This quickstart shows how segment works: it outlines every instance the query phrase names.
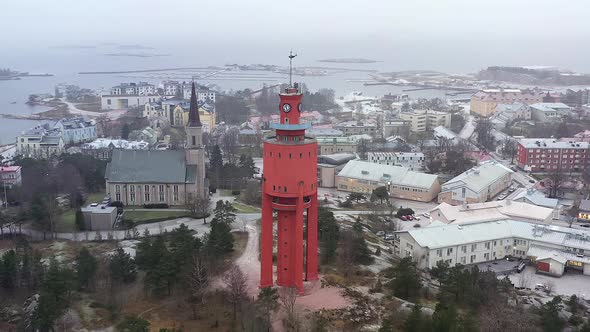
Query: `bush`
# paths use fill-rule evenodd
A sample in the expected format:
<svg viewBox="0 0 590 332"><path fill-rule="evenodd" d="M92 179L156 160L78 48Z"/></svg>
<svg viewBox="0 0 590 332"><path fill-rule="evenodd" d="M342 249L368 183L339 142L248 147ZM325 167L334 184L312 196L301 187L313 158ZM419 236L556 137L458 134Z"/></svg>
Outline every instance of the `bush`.
<svg viewBox="0 0 590 332"><path fill-rule="evenodd" d="M120 201L114 201L110 203L109 206L121 208L124 206L122 202Z"/></svg>
<svg viewBox="0 0 590 332"><path fill-rule="evenodd" d="M169 208L169 205L165 203L153 203L151 204L147 204L143 205L144 208L149 209L165 209Z"/></svg>
<svg viewBox="0 0 590 332"><path fill-rule="evenodd" d="M352 207L352 201L348 199L344 201L339 203L339 206L344 208L348 208Z"/></svg>
<svg viewBox="0 0 590 332"><path fill-rule="evenodd" d="M240 195L241 191L239 190L233 190L231 193L231 194L236 196L239 195Z"/></svg>

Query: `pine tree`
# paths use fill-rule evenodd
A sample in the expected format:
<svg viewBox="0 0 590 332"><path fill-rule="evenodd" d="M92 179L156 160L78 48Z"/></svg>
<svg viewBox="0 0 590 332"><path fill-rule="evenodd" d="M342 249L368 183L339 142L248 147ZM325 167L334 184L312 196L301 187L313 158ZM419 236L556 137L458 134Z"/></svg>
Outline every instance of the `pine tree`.
<svg viewBox="0 0 590 332"><path fill-rule="evenodd" d="M2 255L0 263L0 281L3 288L11 290L16 287L18 266L18 258L14 250L9 250Z"/></svg>
<svg viewBox="0 0 590 332"><path fill-rule="evenodd" d="M111 278L115 281L126 283L134 282L137 273L136 266L134 259L121 248L117 248L114 255L111 256L109 263L109 267L111 275Z"/></svg>
<svg viewBox="0 0 590 332"><path fill-rule="evenodd" d="M413 262L411 257L405 257L398 262L398 264L394 269L394 273L395 277L390 284L395 296L408 300L414 299L418 296L422 286L419 273L414 262Z"/></svg>
<svg viewBox="0 0 590 332"><path fill-rule="evenodd" d="M122 139L126 140L130 137L129 136L131 129L129 124L127 123L125 123L122 127L121 131L121 135Z"/></svg>
<svg viewBox="0 0 590 332"><path fill-rule="evenodd" d="M247 178L252 178L256 172L256 168L252 157L253 156L241 154L239 160L239 166L242 177Z"/></svg>
<svg viewBox="0 0 590 332"><path fill-rule="evenodd" d="M82 212L81 209L78 208L76 211L75 218L75 223L78 229L78 230L82 231L85 230L85 226L84 217Z"/></svg>
<svg viewBox="0 0 590 332"><path fill-rule="evenodd" d="M77 279L80 287L84 289L88 288L90 282L94 276L96 272L98 264L97 259L90 253L86 247L82 247L76 259L76 267Z"/></svg>
<svg viewBox="0 0 590 332"><path fill-rule="evenodd" d="M54 322L58 319L69 306L69 295L72 288L73 274L71 270L61 267L54 258L50 262L49 268L46 274L41 287L41 292L38 305L34 313L32 322L33 328L43 331L53 331Z"/></svg>
<svg viewBox="0 0 590 332"><path fill-rule="evenodd" d="M223 159L221 150L219 145L215 145L212 150L211 155L209 161L209 177L212 181L212 188L218 188L220 183L221 174L223 167Z"/></svg>
<svg viewBox="0 0 590 332"><path fill-rule="evenodd" d="M339 227L332 211L321 207L318 210L318 234L321 250L321 259L323 264L329 264L333 262L336 257L336 251L338 246L339 232Z"/></svg>

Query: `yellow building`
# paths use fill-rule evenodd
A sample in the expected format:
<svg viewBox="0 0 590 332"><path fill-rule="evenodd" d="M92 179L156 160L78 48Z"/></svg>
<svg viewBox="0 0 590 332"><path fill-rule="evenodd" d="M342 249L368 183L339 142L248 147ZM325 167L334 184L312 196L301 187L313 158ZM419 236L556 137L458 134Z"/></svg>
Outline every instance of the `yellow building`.
<svg viewBox="0 0 590 332"><path fill-rule="evenodd" d="M518 102L528 104L528 105L542 102L542 95L528 92L524 92L518 89L486 89L478 92L471 97L471 112L484 117L488 117L494 113L498 104L510 104Z"/></svg>
<svg viewBox="0 0 590 332"><path fill-rule="evenodd" d="M199 109L199 114L201 122L203 126L203 132L209 132L215 128L216 118L216 114L212 108L208 108L201 106ZM172 111L171 121L172 120L171 126L184 126L188 123L189 113L189 109L185 107L181 104L178 104Z"/></svg>

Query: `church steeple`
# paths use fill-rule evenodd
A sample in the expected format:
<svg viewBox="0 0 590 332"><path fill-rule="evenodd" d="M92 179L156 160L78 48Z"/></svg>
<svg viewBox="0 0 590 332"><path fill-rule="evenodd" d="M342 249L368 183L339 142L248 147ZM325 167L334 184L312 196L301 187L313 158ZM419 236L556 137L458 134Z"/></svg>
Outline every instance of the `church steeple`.
<svg viewBox="0 0 590 332"><path fill-rule="evenodd" d="M189 114L189 118L187 126L190 127L200 127L202 126L200 120L199 113L198 109L197 96L195 89L195 84L193 80L192 85L191 92L190 105Z"/></svg>

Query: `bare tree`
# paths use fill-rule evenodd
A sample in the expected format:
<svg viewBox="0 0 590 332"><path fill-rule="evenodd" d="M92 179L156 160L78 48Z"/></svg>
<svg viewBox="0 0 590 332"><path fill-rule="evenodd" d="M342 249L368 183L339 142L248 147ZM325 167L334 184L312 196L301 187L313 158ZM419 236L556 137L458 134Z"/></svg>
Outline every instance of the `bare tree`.
<svg viewBox="0 0 590 332"><path fill-rule="evenodd" d="M562 172L560 168L558 168L551 172L549 176L550 183L549 188L549 193L548 197L552 198L556 198L558 193L558 191L561 185L564 180L564 177Z"/></svg>
<svg viewBox="0 0 590 332"><path fill-rule="evenodd" d="M476 129L475 129L477 136L477 142L484 147L490 150L494 150L494 137L492 134L493 128L493 124L489 118L480 118L477 122Z"/></svg>
<svg viewBox="0 0 590 332"><path fill-rule="evenodd" d="M192 197L189 201L187 206L190 212L191 216L195 218L198 217L203 217L203 223L206 224L206 217L209 213L211 208L211 203L209 197L205 196L206 197Z"/></svg>
<svg viewBox="0 0 590 332"><path fill-rule="evenodd" d="M545 290L547 294L551 294L555 287L555 282L552 280L547 280L545 284Z"/></svg>
<svg viewBox="0 0 590 332"><path fill-rule="evenodd" d="M197 305L203 305L204 295L206 291L209 284L209 274L206 268L206 263L198 253L194 253L192 259L192 267L188 277L188 285L190 293L189 298L189 302L192 306L193 315L193 319L198 319L197 312Z"/></svg>
<svg viewBox="0 0 590 332"><path fill-rule="evenodd" d="M298 291L297 287L281 287L279 290L279 298L287 313L287 323L290 330L297 330L296 325L297 327L297 318L295 310L295 305L297 297Z"/></svg>
<svg viewBox="0 0 590 332"><path fill-rule="evenodd" d="M226 286L226 290L228 298L228 300L232 306L233 314L233 319L235 322L236 318L237 312L247 295L247 278L240 268L236 265L232 264L228 271L223 275L223 280Z"/></svg>
<svg viewBox="0 0 590 332"><path fill-rule="evenodd" d="M478 319L481 331L485 332L500 331L533 331L535 324L530 315L520 307L514 307L507 304L504 300L498 298L491 301L481 308Z"/></svg>
<svg viewBox="0 0 590 332"><path fill-rule="evenodd" d="M236 127L232 127L227 129L221 138L221 144L226 157L229 163L234 163L236 153L237 153L239 133L239 129Z"/></svg>
<svg viewBox="0 0 590 332"><path fill-rule="evenodd" d="M97 129L99 130L101 136L105 137L109 137L111 133L112 126L112 122L110 118L105 114L103 114L98 117L96 121L97 125Z"/></svg>
<svg viewBox="0 0 590 332"><path fill-rule="evenodd" d="M574 222L577 220L580 209L579 208L580 201L578 200L576 200L572 206L567 212L569 218L567 220L568 226L571 228Z"/></svg>
<svg viewBox="0 0 590 332"><path fill-rule="evenodd" d="M506 138L502 143L502 153L504 157L510 157L511 159L511 164L515 163L514 162L514 157L516 156L518 149L517 150L517 145L515 140L511 138Z"/></svg>

